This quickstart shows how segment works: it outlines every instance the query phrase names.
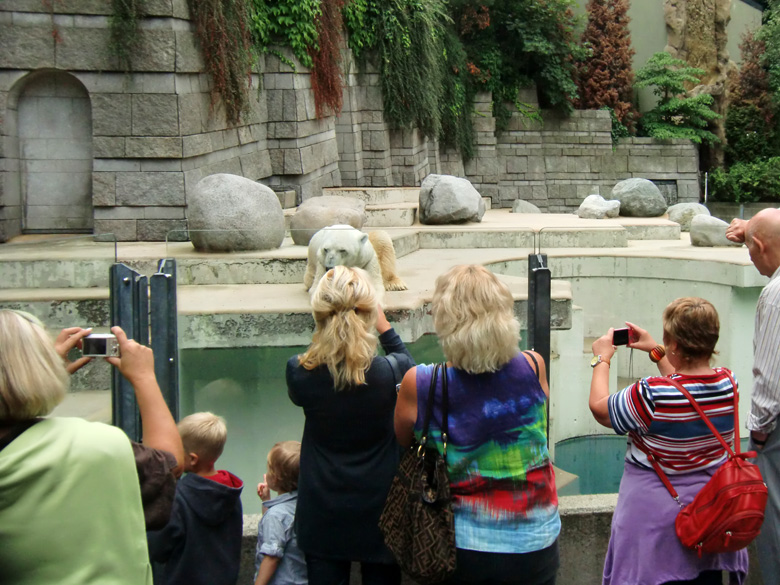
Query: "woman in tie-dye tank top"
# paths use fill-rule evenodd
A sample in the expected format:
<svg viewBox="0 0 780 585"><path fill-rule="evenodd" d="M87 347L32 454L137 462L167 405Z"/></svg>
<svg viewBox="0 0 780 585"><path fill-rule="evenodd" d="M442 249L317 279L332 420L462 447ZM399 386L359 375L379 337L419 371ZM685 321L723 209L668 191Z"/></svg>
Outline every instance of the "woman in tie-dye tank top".
<svg viewBox="0 0 780 585"><path fill-rule="evenodd" d="M554 473L547 449L546 420L547 387L545 365L539 353L518 351L520 325L513 315L514 301L508 287L486 268L475 265L456 266L437 279L433 300L433 323L446 359L449 400L447 460L453 498L458 568L448 584L498 584L553 585L558 567L558 538L560 527ZM405 447L420 437L434 366L421 365L411 369L403 378L395 414L396 436ZM441 449L441 378L437 382L429 435Z"/></svg>

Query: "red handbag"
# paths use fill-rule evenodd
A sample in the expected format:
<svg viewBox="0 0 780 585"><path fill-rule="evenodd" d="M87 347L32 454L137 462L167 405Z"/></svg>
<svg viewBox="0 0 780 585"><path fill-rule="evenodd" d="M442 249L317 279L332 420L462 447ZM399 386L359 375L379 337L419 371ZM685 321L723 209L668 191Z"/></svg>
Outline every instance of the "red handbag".
<svg viewBox="0 0 780 585"><path fill-rule="evenodd" d="M661 468L654 454L636 443L638 448L646 453L650 462L664 484L681 509L676 518L675 527L678 538L684 546L697 551L700 557L703 553L719 553L736 551L745 547L756 538L762 525L768 492L758 466L745 459L756 457L756 451L740 452L738 405L738 391L732 376L726 371L734 391L734 451L719 433L690 393L680 384L670 378L664 379L679 390L688 400L727 452L728 458L688 505L680 503L678 494Z"/></svg>

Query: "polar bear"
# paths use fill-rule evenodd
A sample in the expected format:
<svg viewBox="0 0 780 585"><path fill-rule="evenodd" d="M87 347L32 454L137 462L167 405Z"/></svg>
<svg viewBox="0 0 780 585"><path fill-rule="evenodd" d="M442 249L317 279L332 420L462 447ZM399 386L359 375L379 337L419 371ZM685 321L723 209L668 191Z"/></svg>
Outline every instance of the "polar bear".
<svg viewBox="0 0 780 585"><path fill-rule="evenodd" d="M369 275L381 299L384 290L407 290L407 286L396 273L396 259L392 240L385 231L373 231L367 234L349 225L334 225L322 229L315 233L309 242L307 267L303 282L307 290L312 289L327 271L337 265L353 266L364 269Z"/></svg>

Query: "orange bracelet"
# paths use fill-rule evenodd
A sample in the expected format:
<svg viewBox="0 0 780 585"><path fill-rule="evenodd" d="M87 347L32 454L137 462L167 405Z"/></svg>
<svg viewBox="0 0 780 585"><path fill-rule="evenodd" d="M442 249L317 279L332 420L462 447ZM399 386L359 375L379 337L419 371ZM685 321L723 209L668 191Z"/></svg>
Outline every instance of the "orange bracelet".
<svg viewBox="0 0 780 585"><path fill-rule="evenodd" d="M649 352L649 356L650 360L654 363L658 363L666 355L666 351L664 346L659 344L655 347Z"/></svg>

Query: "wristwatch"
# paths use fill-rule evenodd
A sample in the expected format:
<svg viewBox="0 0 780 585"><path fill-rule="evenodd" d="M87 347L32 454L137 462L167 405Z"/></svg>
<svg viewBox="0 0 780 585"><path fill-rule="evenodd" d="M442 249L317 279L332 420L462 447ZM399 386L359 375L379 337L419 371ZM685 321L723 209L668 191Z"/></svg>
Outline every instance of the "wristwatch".
<svg viewBox="0 0 780 585"><path fill-rule="evenodd" d="M594 368L600 363L604 363L610 366L610 361L605 359L603 359L601 355L597 355L592 358L592 359L590 363L591 367Z"/></svg>

